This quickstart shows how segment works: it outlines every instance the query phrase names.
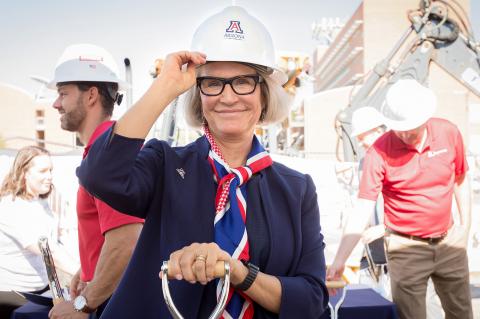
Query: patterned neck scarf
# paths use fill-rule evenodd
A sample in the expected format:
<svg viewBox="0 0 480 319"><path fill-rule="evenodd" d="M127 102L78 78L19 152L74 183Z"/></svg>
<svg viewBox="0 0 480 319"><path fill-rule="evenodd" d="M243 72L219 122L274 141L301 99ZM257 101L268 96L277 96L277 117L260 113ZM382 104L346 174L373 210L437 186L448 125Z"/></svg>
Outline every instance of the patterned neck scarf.
<svg viewBox="0 0 480 319"><path fill-rule="evenodd" d="M248 261L250 259L249 250L249 245L246 227L247 204L246 197L246 183L254 174L272 165L272 159L262 146L256 137L253 138L252 147L246 162L246 166L235 168L230 168L223 157L210 132L206 124L204 127L205 135L210 144L210 148L208 159L212 167L214 174L214 179L218 184L217 192L215 202L216 211L214 223L215 237L215 241L221 249L227 252L235 259ZM231 286L228 298L227 305L221 318L244 318L246 319L253 318L253 304L250 298L241 292L235 290ZM220 292L220 284L217 285L217 298Z"/></svg>

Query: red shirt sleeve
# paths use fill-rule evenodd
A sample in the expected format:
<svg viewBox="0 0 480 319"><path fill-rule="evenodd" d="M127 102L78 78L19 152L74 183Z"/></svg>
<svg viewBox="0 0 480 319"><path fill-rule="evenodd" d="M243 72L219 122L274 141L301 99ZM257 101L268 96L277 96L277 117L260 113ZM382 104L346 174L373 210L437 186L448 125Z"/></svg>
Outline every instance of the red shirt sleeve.
<svg viewBox="0 0 480 319"><path fill-rule="evenodd" d="M366 152L363 163L363 170L360 182L359 189L358 197L364 199L376 201L380 192L382 191L383 184L385 171L385 162L379 153L376 151L374 145Z"/></svg>
<svg viewBox="0 0 480 319"><path fill-rule="evenodd" d="M462 136L459 130L455 126L455 132L456 136L455 141L455 150L456 156L454 161L455 167L455 175L458 176L465 174L468 170L468 164L466 158L463 140Z"/></svg>
<svg viewBox="0 0 480 319"><path fill-rule="evenodd" d="M102 201L95 197L95 203L98 213L100 228L102 234L104 234L108 231L112 229L117 228L124 225L138 223L144 223L143 219L124 214L114 209Z"/></svg>

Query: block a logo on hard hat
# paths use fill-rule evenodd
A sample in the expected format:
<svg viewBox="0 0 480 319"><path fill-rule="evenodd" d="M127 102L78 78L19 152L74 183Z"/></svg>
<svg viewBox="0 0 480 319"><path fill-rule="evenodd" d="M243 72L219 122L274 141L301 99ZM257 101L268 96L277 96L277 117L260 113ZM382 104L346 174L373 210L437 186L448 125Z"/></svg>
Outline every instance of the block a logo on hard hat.
<svg viewBox="0 0 480 319"><path fill-rule="evenodd" d="M243 31L240 25L240 21L234 20L230 20L230 22L228 28L224 31L226 32L224 37L227 39L242 40L244 39Z"/></svg>

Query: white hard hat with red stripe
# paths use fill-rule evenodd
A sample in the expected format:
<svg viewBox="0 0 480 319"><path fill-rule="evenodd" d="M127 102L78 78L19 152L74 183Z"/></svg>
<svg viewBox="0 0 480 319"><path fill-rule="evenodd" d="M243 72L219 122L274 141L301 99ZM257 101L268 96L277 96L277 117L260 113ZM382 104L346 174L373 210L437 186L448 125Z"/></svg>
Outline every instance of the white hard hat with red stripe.
<svg viewBox="0 0 480 319"><path fill-rule="evenodd" d="M118 77L118 67L112 55L102 47L90 44L76 44L67 47L58 61L55 70L54 79L48 85L49 88L56 89L57 83L68 82L98 82L117 83L119 86L119 90L124 90L128 88L129 84Z"/></svg>
<svg viewBox="0 0 480 319"><path fill-rule="evenodd" d="M287 77L285 73L275 66L275 53L272 39L269 33L265 27L259 20L252 16L244 9L238 6L230 6L205 20L197 29L192 40L191 50L201 52L207 54L207 61L230 61L248 63L265 67L271 78L281 85L287 81Z"/></svg>

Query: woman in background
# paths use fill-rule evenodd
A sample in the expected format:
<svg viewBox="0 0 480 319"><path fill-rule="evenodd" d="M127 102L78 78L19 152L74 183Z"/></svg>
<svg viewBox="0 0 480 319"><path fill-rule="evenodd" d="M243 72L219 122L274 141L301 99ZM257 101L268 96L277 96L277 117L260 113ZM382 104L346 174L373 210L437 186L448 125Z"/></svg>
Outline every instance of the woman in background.
<svg viewBox="0 0 480 319"><path fill-rule="evenodd" d="M9 311L18 306L18 298L12 291L43 293L48 289L48 282L45 268L38 245L38 239L43 236L48 238L55 264L60 269L70 275L74 274L79 267L61 246L57 245L56 232L56 222L46 200L53 188L52 179L52 164L49 152L42 148L34 146L26 146L19 151L10 170L4 179L0 189L0 310L1 314L5 311Z"/></svg>

